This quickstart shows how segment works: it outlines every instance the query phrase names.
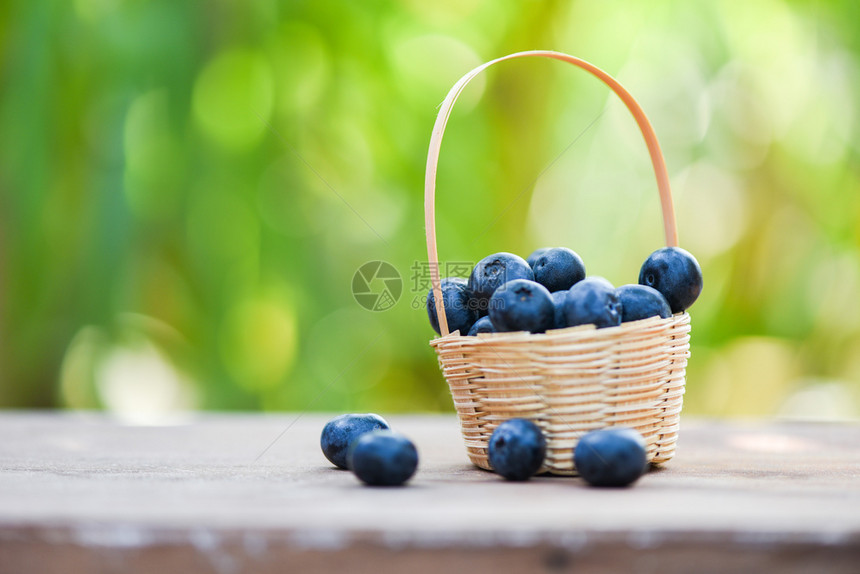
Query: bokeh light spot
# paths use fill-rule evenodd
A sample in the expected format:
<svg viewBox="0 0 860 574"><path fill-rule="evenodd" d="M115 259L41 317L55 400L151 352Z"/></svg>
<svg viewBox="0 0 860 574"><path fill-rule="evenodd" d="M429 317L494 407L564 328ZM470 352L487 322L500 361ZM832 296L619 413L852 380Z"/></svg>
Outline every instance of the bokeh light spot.
<svg viewBox="0 0 860 574"><path fill-rule="evenodd" d="M74 0L74 5L75 11L80 18L85 21L92 22L96 21L116 10L120 3L119 0Z"/></svg>
<svg viewBox="0 0 860 574"><path fill-rule="evenodd" d="M229 372L240 385L252 391L264 391L273 387L283 380L294 360L296 349L296 322L291 305L284 293L245 301L234 307L228 314L221 331L220 344L222 357Z"/></svg>
<svg viewBox="0 0 860 574"><path fill-rule="evenodd" d="M817 319L818 325L834 334L839 333L849 334L860 329L860 308L857 304L860 291L860 260L856 253L847 252L820 258L815 262L807 281L807 300L811 312Z"/></svg>
<svg viewBox="0 0 860 574"><path fill-rule="evenodd" d="M398 76L398 85L420 106L440 103L449 89L461 76L482 63L482 59L467 44L449 36L432 34L400 38L396 41L392 52ZM457 104L458 113L464 113L473 108L482 97L486 83L485 75L478 75L463 92Z"/></svg>
<svg viewBox="0 0 860 574"><path fill-rule="evenodd" d="M156 424L173 415L183 413L198 407L195 389L182 373L178 371L157 347L147 340L142 338L111 347L105 351L105 355L95 373L95 380L99 395L106 409L128 423L139 424Z"/></svg>
<svg viewBox="0 0 860 574"><path fill-rule="evenodd" d="M83 326L72 339L65 353L60 372L60 389L64 405L76 409L92 409L100 406L94 383L93 375L99 356L109 339L100 329L94 326Z"/></svg>
<svg viewBox="0 0 860 574"><path fill-rule="evenodd" d="M269 63L260 55L247 49L235 49L222 52L209 63L198 76L194 86L193 105L195 116L202 130L214 140L225 147L233 149L244 149L258 141L267 128L266 124L270 119L274 98L274 83Z"/></svg>
<svg viewBox="0 0 860 574"><path fill-rule="evenodd" d="M702 262L731 248L740 240L747 228L748 220L746 200L739 182L731 172L725 171L707 162L700 162L691 166L675 179L674 193L677 218L684 247L694 253Z"/></svg>
<svg viewBox="0 0 860 574"><path fill-rule="evenodd" d="M139 96L132 102L125 120L124 133L124 145L126 169L124 177L124 190L130 206L136 214L150 217L172 213L178 206L180 198L178 184L175 183L180 149L170 131L167 94L164 90L156 90Z"/></svg>
<svg viewBox="0 0 860 574"><path fill-rule="evenodd" d="M309 111L313 106L318 105L328 82L330 73L330 58L325 41L317 28L307 23L299 21L291 21L283 24L279 30L273 53L273 61L277 73L278 93L278 107L281 112L289 114Z"/></svg>
<svg viewBox="0 0 860 574"><path fill-rule="evenodd" d="M852 387L848 382L836 380L821 380L811 379L805 381L781 403L778 414L782 418L788 418L793 420L814 421L831 421L854 422L860 419L860 398L857 391L857 386Z"/></svg>
<svg viewBox="0 0 860 574"><path fill-rule="evenodd" d="M700 388L708 411L714 415L751 416L768 416L774 414L779 404L788 394L800 371L796 345L786 340L768 337L742 337L735 340L724 348L712 355L699 382L700 387L693 382L689 392L697 392Z"/></svg>

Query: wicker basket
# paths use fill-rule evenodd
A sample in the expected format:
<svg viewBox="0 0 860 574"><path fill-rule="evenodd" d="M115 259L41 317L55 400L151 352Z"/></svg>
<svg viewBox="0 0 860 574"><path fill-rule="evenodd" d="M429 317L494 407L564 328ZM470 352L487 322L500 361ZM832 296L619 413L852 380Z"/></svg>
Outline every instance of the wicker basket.
<svg viewBox="0 0 860 574"><path fill-rule="evenodd" d="M493 431L503 421L517 416L535 421L546 434L548 449L543 471L565 475L576 474L571 453L581 435L593 430L610 426L629 426L643 435L652 465L666 462L674 456L685 384L685 372L689 351L690 318L685 312L663 320L657 317L603 329L585 326L550 331L544 334L516 333L482 334L472 338L449 332L441 292L435 228L435 191L437 164L444 130L453 106L464 87L483 70L495 63L521 57L545 57L572 63L599 78L621 98L634 117L646 141L658 183L667 246L677 246L677 235L666 167L654 131L638 103L615 79L596 67L576 57L549 51L532 51L513 54L488 62L468 73L453 86L440 108L430 141L425 180L425 222L430 271L442 336L431 341L454 401L469 459L477 466L490 470L486 446Z"/></svg>

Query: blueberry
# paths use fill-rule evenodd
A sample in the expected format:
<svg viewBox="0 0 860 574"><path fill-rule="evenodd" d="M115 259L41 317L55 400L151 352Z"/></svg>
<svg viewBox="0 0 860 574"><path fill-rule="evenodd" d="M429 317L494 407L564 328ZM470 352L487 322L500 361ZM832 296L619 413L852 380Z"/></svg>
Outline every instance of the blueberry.
<svg viewBox="0 0 860 574"><path fill-rule="evenodd" d="M567 290L552 292L551 294L554 306L554 329L560 329L568 326L565 314L565 304L568 292Z"/></svg>
<svg viewBox="0 0 860 574"><path fill-rule="evenodd" d="M589 277L570 287L565 304L565 315L568 326L573 326L587 324L593 324L598 328L610 327L620 325L622 310L614 287L605 279L601 277Z"/></svg>
<svg viewBox="0 0 860 574"><path fill-rule="evenodd" d="M473 325L468 334L468 336L475 336L479 333L492 333L496 332L488 315L480 319Z"/></svg>
<svg viewBox="0 0 860 574"><path fill-rule="evenodd" d="M695 257L687 251L677 247L667 247L656 251L650 255L641 268L638 282L656 289L664 296L673 313L679 313L687 309L695 302L702 290L703 282L701 269Z"/></svg>
<svg viewBox="0 0 860 574"><path fill-rule="evenodd" d="M448 326L449 332L459 331L461 335L468 332L478 317L478 310L472 302L471 293L464 278L443 278L440 283ZM426 298L426 309L432 328L441 335L435 302L434 290L431 288Z"/></svg>
<svg viewBox="0 0 860 574"><path fill-rule="evenodd" d="M552 297L548 290L538 283L524 279L517 279L506 283L496 290L490 300L489 309L489 316L493 326L497 332L514 331L528 331L534 333L540 333L552 328L554 323L554 307Z"/></svg>
<svg viewBox="0 0 860 574"><path fill-rule="evenodd" d="M574 450L574 465L584 480L592 486L606 486L621 487L630 485L647 471L646 445L641 435L632 429L621 427L613 427L587 433L579 441Z"/></svg>
<svg viewBox="0 0 860 574"><path fill-rule="evenodd" d="M344 469L348 468L347 454L350 444L360 436L368 432L379 429L388 429L389 425L383 418L375 414L345 414L334 418L327 423L323 429L320 441L321 448L326 458L338 467Z"/></svg>
<svg viewBox="0 0 860 574"><path fill-rule="evenodd" d="M526 419L516 418L501 423L494 431L490 439L488 447L489 461L494 471L509 480L518 481L525 481L537 472L543 464L546 452L546 440L539 427L534 423Z"/></svg>
<svg viewBox="0 0 860 574"><path fill-rule="evenodd" d="M472 271L468 281L468 286L472 293L477 305L479 316L487 316L489 300L497 288L506 282L518 279L534 280L534 274L527 262L517 255L501 252L489 256L479 261Z"/></svg>
<svg viewBox="0 0 860 574"><path fill-rule="evenodd" d="M623 285L615 290L622 308L622 322L634 321L655 316L666 318L673 316L671 310L662 294L658 291L645 285Z"/></svg>
<svg viewBox="0 0 860 574"><path fill-rule="evenodd" d="M553 248L547 247L544 248L540 248L531 253L526 260L529 265L533 269L536 262L539 257Z"/></svg>
<svg viewBox="0 0 860 574"><path fill-rule="evenodd" d="M580 256L570 249L562 247L548 249L538 256L531 265L535 276L535 280L543 285L552 292L568 289L576 283L585 278L586 274L584 264Z"/></svg>
<svg viewBox="0 0 860 574"><path fill-rule="evenodd" d="M418 464L418 453L413 443L405 437L395 432L388 430L376 430L361 436L352 444L349 450L349 459L351 468L357 477L366 484L373 486L399 486L403 484L414 474Z"/></svg>

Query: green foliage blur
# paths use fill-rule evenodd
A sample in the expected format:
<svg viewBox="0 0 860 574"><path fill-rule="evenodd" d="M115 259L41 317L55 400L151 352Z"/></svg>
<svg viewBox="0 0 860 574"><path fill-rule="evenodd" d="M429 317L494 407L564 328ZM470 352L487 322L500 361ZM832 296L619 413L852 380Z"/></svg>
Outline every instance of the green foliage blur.
<svg viewBox="0 0 860 574"><path fill-rule="evenodd" d="M378 411L451 411L450 397L428 342L432 335L424 310L423 170L436 108L457 78L481 62L522 49L555 49L583 57L613 74L640 100L655 127L670 169L682 245L697 256L706 275L703 296L692 309L693 337L685 413L855 419L860 411L860 6L852 1L495 2L476 0L340 2L336 1L10 0L0 11L0 407L102 408L141 421L192 409ZM663 244L657 194L645 147L627 110L593 77L559 62L530 59L497 65L467 88L449 123L440 163L437 214L441 261L471 263L496 250L526 255L539 246L565 245L581 253L589 271L619 284L635 282L642 260ZM390 261L404 277L404 293L393 308L375 313L359 307L351 292L353 275L363 262Z"/></svg>

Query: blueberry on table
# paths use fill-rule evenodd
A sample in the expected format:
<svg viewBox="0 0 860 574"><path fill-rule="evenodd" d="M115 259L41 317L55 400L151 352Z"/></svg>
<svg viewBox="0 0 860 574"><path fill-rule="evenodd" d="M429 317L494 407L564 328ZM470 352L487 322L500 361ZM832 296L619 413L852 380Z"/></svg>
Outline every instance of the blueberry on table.
<svg viewBox="0 0 860 574"><path fill-rule="evenodd" d="M372 486L399 486L405 483L414 473L418 464L418 453L413 443L404 436L389 430L378 430L362 435L352 444L349 451L350 468L361 481Z"/></svg>
<svg viewBox="0 0 860 574"><path fill-rule="evenodd" d="M621 286L615 290L622 308L621 319L623 323L658 316L662 318L668 318L672 316L671 309L662 294L655 289L644 285L632 284Z"/></svg>
<svg viewBox="0 0 860 574"><path fill-rule="evenodd" d="M459 331L461 335L468 333L472 326L478 318L478 310L472 301L472 297L465 278L443 278L440 283L449 332ZM432 287L426 298L426 308L431 326L437 334L441 334L435 302L435 296Z"/></svg>
<svg viewBox="0 0 860 574"><path fill-rule="evenodd" d="M622 427L613 427L590 432L581 437L574 450L574 464L577 471L587 483L593 486L624 487L632 484L647 471L647 456L645 443L641 435L633 429Z"/></svg>
<svg viewBox="0 0 860 574"><path fill-rule="evenodd" d="M541 333L553 327L554 321L554 307L551 294L545 287L536 282L524 279L517 279L506 283L496 290L490 300L489 307L489 316L493 326L497 332L516 331L528 331L534 333Z"/></svg>
<svg viewBox="0 0 860 574"><path fill-rule="evenodd" d="M348 469L347 455L350 444L359 437L366 433L380 429L388 429L389 425L383 418L375 414L345 414L336 417L329 421L323 429L320 441L322 450L326 458L339 468Z"/></svg>
<svg viewBox="0 0 860 574"><path fill-rule="evenodd" d="M695 302L702 290L703 280L701 269L695 257L685 250L678 247L666 247L652 253L641 267L638 282L656 289L664 296L670 307L672 313L678 313L687 309Z"/></svg>
<svg viewBox="0 0 860 574"><path fill-rule="evenodd" d="M565 304L565 316L568 326L574 326L588 324L593 324L598 328L610 327L620 325L622 310L615 288L605 279L601 277L589 277L573 285L568 292Z"/></svg>
<svg viewBox="0 0 860 574"><path fill-rule="evenodd" d="M551 293L554 307L554 322L553 329L560 329L568 326L565 311L565 304L568 292L567 290L562 290Z"/></svg>
<svg viewBox="0 0 860 574"><path fill-rule="evenodd" d="M488 315L480 319L473 325L468 334L468 336L475 336L479 333L492 333L496 332Z"/></svg>
<svg viewBox="0 0 860 574"><path fill-rule="evenodd" d="M488 446L489 461L494 471L510 481L526 481L537 472L543 464L546 452L546 440L540 428L534 422L521 418L514 418L501 423L492 434Z"/></svg>
<svg viewBox="0 0 860 574"><path fill-rule="evenodd" d="M544 248L540 248L531 253L526 260L529 265L533 269L536 262L539 257L553 248L547 247Z"/></svg>
<svg viewBox="0 0 860 574"><path fill-rule="evenodd" d="M534 280L534 274L528 263L520 257L511 253L501 252L486 257L477 263L472 271L468 280L468 286L477 304L479 316L487 316L489 299L498 288L506 282L518 279Z"/></svg>
<svg viewBox="0 0 860 574"><path fill-rule="evenodd" d="M535 280L543 285L552 292L568 289L578 282L585 278L586 274L584 263L578 254L566 247L558 247L548 249L538 256L531 265L535 276Z"/></svg>

